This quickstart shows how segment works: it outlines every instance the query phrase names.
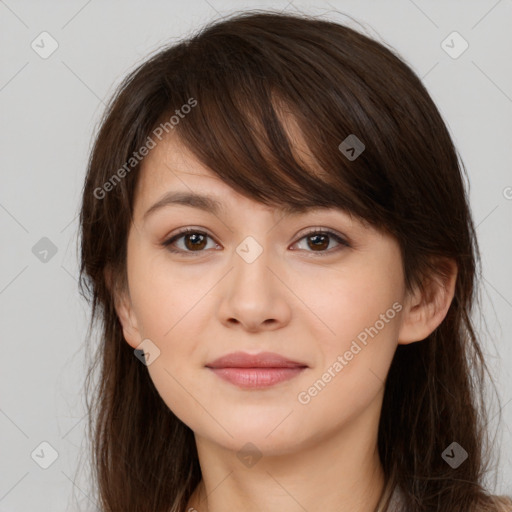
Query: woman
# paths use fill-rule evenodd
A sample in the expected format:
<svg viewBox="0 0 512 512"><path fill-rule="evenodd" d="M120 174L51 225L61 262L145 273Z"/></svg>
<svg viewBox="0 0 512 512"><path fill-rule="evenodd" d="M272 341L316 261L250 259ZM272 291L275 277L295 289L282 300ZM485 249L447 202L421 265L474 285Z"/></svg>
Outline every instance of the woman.
<svg viewBox="0 0 512 512"><path fill-rule="evenodd" d="M264 12L249 12L212 24L188 39L159 52L128 76L111 102L94 144L84 188L81 219L81 291L92 300L92 319L100 320L101 342L96 362L102 369L89 411L100 503L106 511L334 510L339 511L511 511L512 501L488 494L482 483L488 459L482 391L486 366L470 319L479 251L457 154L441 116L418 77L391 50L345 26L319 19Z"/></svg>

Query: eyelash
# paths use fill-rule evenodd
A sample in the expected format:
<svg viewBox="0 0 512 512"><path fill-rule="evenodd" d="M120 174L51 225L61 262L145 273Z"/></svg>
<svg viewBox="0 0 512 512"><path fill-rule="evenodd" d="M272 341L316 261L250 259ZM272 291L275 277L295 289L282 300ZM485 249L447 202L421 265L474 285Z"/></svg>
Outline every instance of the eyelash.
<svg viewBox="0 0 512 512"><path fill-rule="evenodd" d="M208 233L202 231L194 228L185 228L168 239L164 241L161 245L171 252L181 254L193 256L200 253L205 252L205 250L195 251L191 251L179 249L175 249L171 247L174 242L185 235L190 234L198 234L206 236L212 239ZM307 252L311 252L321 256L331 255L332 253L337 252L343 247L351 247L348 242L336 233L328 229L314 228L313 229L304 234L298 241L298 242L305 238L315 235L328 235L337 241L342 247L337 248L324 251L305 251Z"/></svg>

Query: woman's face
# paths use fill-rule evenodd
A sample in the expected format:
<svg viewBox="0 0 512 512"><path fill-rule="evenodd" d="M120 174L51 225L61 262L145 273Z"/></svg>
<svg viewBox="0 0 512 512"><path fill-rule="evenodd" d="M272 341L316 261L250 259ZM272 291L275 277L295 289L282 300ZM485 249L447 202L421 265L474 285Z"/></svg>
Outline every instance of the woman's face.
<svg viewBox="0 0 512 512"><path fill-rule="evenodd" d="M239 451L248 441L267 454L287 453L307 447L358 422L376 430L386 376L399 339L405 290L399 246L392 237L368 228L339 209L316 209L297 214L270 208L240 195L203 166L175 140L169 140L153 149L144 161L134 205L134 222L129 232L127 260L128 290L120 315L127 343L149 352L148 372L166 405L197 434L226 448ZM232 352L258 353L271 352L303 365L293 370L224 370L243 382L238 384L221 377L222 370L213 370L206 365ZM216 210L169 201L149 210L169 193L208 196L218 205ZM164 243L186 227L192 230L165 247ZM261 386L245 387L242 383L252 376ZM265 377L278 381L264 384Z"/></svg>

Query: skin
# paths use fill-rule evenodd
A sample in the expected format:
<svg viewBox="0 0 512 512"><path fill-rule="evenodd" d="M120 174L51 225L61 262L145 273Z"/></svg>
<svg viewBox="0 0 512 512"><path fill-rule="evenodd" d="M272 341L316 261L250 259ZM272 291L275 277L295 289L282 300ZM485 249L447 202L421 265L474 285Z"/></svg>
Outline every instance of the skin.
<svg viewBox="0 0 512 512"><path fill-rule="evenodd" d="M399 245L391 236L367 227L340 209L319 209L291 216L240 195L199 163L175 138L168 138L151 151L143 163L134 205L134 221L129 231L127 259L128 289L116 295L116 307L127 343L134 348L147 338L161 351L147 369L164 402L194 432L203 478L186 507L211 512L242 510L275 512L308 510L373 512L385 485L377 448L377 434L386 376L397 345L423 340L441 323L453 298L456 268L447 282L433 281L424 297L416 290L406 294ZM238 350L254 353L268 350L307 364L308 368L292 379L262 390L241 389L219 378L204 365L225 354ZM350 347L356 336L376 322L396 302L403 307L308 404L299 403L298 394L310 388ZM219 199L226 210L218 216L190 206L166 206L143 219L144 213L168 191L207 193ZM190 226L208 232L207 245L197 250L186 236L176 240L174 247L193 255L174 254L161 244L181 228ZM333 237L319 250L304 233L309 228L331 229L350 242L352 247L341 246ZM261 256L249 264L235 251L246 236L252 236L262 248ZM261 456L253 466L245 465L236 455L248 441L256 446Z"/></svg>

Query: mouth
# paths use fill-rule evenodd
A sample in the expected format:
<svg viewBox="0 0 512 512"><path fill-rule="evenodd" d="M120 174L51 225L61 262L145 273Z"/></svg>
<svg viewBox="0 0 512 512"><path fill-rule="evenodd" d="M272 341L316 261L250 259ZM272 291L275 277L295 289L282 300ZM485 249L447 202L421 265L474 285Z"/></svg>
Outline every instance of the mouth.
<svg viewBox="0 0 512 512"><path fill-rule="evenodd" d="M278 383L292 379L303 371L306 367L296 367L294 368L213 368L211 369L217 376L242 388L263 388L272 386Z"/></svg>
<svg viewBox="0 0 512 512"><path fill-rule="evenodd" d="M244 352L234 352L205 365L219 377L239 387L249 389L253 389L269 387L291 379L303 372L309 366L305 363L291 360L274 353L266 352L252 355Z"/></svg>

